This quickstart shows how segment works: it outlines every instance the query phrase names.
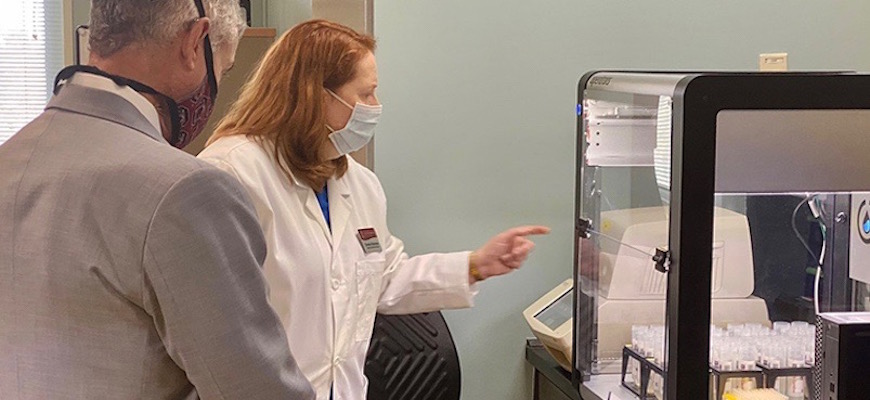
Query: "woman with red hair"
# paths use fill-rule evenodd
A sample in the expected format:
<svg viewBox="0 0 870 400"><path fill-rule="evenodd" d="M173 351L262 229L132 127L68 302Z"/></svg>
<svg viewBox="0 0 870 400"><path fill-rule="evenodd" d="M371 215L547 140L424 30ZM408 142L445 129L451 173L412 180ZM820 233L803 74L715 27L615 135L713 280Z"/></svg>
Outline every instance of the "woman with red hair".
<svg viewBox="0 0 870 400"><path fill-rule="evenodd" d="M401 240L391 235L386 223L386 196L376 176L347 155L365 146L371 138L382 108L375 92L378 84L374 39L343 26L323 20L312 20L293 27L273 45L200 156L239 179L254 202L269 251L263 268L271 291L269 300L286 329L290 347L302 371L316 389L319 399L364 400L367 382L363 370L376 312L391 314L419 313L444 309L470 307L478 282L519 268L535 245L525 236L547 233L549 228L538 226L516 227L497 235L476 251L408 257Z"/></svg>

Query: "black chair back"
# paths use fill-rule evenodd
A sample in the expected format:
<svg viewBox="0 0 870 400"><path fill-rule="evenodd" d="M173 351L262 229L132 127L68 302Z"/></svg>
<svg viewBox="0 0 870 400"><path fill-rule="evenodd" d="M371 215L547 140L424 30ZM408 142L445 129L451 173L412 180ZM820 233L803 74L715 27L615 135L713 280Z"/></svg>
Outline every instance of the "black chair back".
<svg viewBox="0 0 870 400"><path fill-rule="evenodd" d="M453 340L445 321L440 312L405 315L377 315L372 338L365 366L365 374L369 381L367 400L459 400L461 377L458 357Z"/></svg>

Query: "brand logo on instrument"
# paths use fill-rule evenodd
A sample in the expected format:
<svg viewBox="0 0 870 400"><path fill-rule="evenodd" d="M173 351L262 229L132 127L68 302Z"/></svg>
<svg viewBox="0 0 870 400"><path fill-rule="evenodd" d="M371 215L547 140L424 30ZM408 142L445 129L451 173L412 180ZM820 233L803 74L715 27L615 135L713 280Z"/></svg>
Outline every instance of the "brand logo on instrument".
<svg viewBox="0 0 870 400"><path fill-rule="evenodd" d="M590 86L605 86L609 85L612 79L612 77L595 77L590 80Z"/></svg>

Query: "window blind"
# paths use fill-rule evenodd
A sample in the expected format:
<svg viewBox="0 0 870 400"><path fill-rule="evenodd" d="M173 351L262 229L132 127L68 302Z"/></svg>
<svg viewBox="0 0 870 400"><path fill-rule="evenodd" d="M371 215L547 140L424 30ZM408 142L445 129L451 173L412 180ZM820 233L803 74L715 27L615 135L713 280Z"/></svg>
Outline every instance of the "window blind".
<svg viewBox="0 0 870 400"><path fill-rule="evenodd" d="M18 0L5 3L0 16L0 145L41 113L50 95L54 76L63 64L62 5L60 0Z"/></svg>

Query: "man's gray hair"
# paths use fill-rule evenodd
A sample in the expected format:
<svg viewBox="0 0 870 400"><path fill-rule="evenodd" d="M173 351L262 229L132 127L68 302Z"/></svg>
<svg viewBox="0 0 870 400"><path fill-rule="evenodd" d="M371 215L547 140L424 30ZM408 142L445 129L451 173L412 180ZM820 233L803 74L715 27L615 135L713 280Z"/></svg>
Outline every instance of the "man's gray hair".
<svg viewBox="0 0 870 400"><path fill-rule="evenodd" d="M160 45L171 41L181 30L189 28L199 15L193 0L92 0L91 5L89 41L90 51L102 57L108 57L127 46L136 43L151 43ZM237 44L246 26L244 11L240 6L238 0L202 0L207 14L211 22L209 36L214 51L221 45L226 43Z"/></svg>

